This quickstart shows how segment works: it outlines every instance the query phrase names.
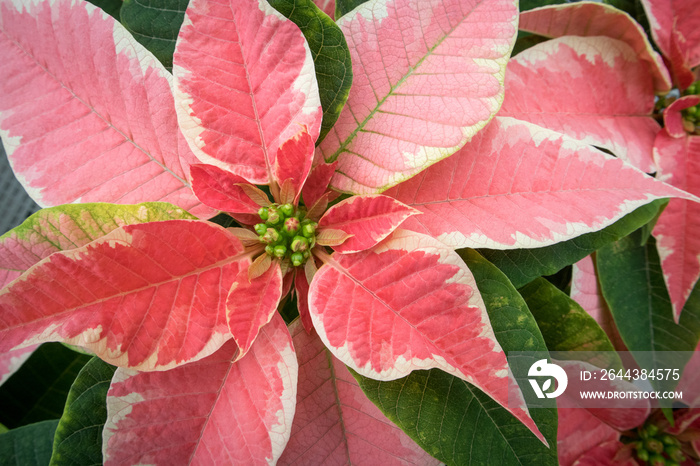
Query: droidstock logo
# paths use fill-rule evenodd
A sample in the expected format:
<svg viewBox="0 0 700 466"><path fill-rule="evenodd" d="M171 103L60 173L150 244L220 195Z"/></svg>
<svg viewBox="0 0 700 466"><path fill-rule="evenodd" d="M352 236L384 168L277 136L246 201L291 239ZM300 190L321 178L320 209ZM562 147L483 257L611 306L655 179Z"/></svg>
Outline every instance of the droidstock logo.
<svg viewBox="0 0 700 466"><path fill-rule="evenodd" d="M537 377L528 379L535 393L538 398L555 398L561 395L566 389L568 382L568 378L566 373L559 365L548 363L546 359L541 359L534 363L530 368L528 372L528 377ZM552 382L551 376L556 380L556 389L552 392L546 392L551 388ZM539 385L539 377L549 377L544 382L542 386Z"/></svg>

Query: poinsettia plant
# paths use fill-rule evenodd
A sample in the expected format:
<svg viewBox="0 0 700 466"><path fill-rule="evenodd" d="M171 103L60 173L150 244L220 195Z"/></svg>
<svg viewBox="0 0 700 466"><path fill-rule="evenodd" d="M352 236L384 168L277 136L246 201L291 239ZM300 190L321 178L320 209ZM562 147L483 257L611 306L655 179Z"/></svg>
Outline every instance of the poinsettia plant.
<svg viewBox="0 0 700 466"><path fill-rule="evenodd" d="M16 176L44 209L0 238L0 346L3 376L11 374L39 343L59 341L95 354L74 381L60 422L48 426L52 463L78 462L82 453L110 464L407 462L464 464L488 458L498 462L557 462L557 410L529 410L505 352L561 350L560 333L596 335L601 350L615 349L593 318L568 320L551 304L573 301L543 278L597 251L601 274L625 275L628 264L604 266L605 249L656 251L644 230L653 228L663 257L683 256L683 274L698 258L694 250L663 245L673 203L661 214L665 198L693 210L698 199L694 179L668 167L678 151L664 157L662 137L694 141L693 95L669 105L660 124L656 94L696 91L686 77L697 64L679 25L669 63L681 56L683 67L666 66L634 19L611 7L586 3L520 12L512 0L373 0L366 2L291 0L192 0L187 6L168 1L159 7L102 2L101 9L81 0L1 1L0 9L0 134ZM669 339L695 349L700 331L692 272L676 289L676 269L662 262L676 318L667 321L663 305L641 310L643 318L672 335L639 343L660 352ZM612 291L606 297L627 348L635 346L622 322L631 315ZM550 38L510 58L519 28ZM87 441L73 443L87 423L98 428ZM2 435L13 439L37 433L22 427ZM695 241L686 227L674 229L681 241ZM628 290L646 299L653 290ZM684 227L696 219L684 212ZM577 29L583 19L596 26Z"/></svg>

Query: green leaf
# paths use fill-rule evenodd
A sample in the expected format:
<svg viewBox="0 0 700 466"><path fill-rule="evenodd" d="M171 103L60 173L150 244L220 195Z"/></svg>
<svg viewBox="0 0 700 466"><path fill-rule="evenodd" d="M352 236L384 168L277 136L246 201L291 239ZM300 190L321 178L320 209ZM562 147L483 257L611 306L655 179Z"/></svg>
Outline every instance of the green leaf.
<svg viewBox="0 0 700 466"><path fill-rule="evenodd" d="M107 418L107 412L105 400L116 367L109 365L98 358L93 357L81 370L71 388L67 399L65 409L56 430L53 446L53 454L50 465L97 465L102 464L102 430Z"/></svg>
<svg viewBox="0 0 700 466"><path fill-rule="evenodd" d="M119 22L119 15L121 7L123 2L120 0L87 0L92 4L100 8L108 14L113 17Z"/></svg>
<svg viewBox="0 0 700 466"><path fill-rule="evenodd" d="M0 435L0 466L45 466L49 461L51 457L51 447L58 420L49 420L24 426L7 432Z"/></svg>
<svg viewBox="0 0 700 466"><path fill-rule="evenodd" d="M585 234L573 239L546 247L533 249L502 250L480 249L481 254L505 273L516 288L520 288L539 276L554 274L564 267L574 263L605 245L618 240L634 231L654 218L660 208L668 201L662 198L641 207L601 231Z"/></svg>
<svg viewBox="0 0 700 466"><path fill-rule="evenodd" d="M335 17L336 21L338 19L358 6L370 0L336 0L336 4Z"/></svg>
<svg viewBox="0 0 700 466"><path fill-rule="evenodd" d="M324 13L310 0L268 0L269 4L300 27L307 41L313 57L321 102L323 110L323 118L320 135L316 142L317 147L336 122L347 100L352 82L352 66L350 54L344 35L335 22Z"/></svg>
<svg viewBox="0 0 700 466"><path fill-rule="evenodd" d="M622 363L607 335L594 319L577 303L544 278L538 278L519 290L537 322L550 352L567 352L572 351L583 352L580 359L601 368L622 369Z"/></svg>
<svg viewBox="0 0 700 466"><path fill-rule="evenodd" d="M682 369L697 345L700 334L700 287L696 286L690 295L682 311L679 324L674 322L670 300L664 281L659 258L654 239L641 246L642 231L638 231L631 235L600 249L597 253L597 267L601 289L623 341L642 369ZM678 382L670 379L662 382L651 380L652 384L659 390L672 390Z"/></svg>
<svg viewBox="0 0 700 466"><path fill-rule="evenodd" d="M59 343L47 343L39 347L16 373L11 376L0 388L0 422L12 429L24 425L48 419L57 419L61 417L67 395L71 385L81 368L86 364L90 357L73 351Z"/></svg>
<svg viewBox="0 0 700 466"><path fill-rule="evenodd" d="M16 278L30 267L54 252L68 250L83 246L92 241L103 236L121 226L174 219L196 219L192 215L180 208L168 203L153 202L134 205L122 205L102 203L71 204L42 209L31 216L20 225L0 237L0 286Z"/></svg>
<svg viewBox="0 0 700 466"><path fill-rule="evenodd" d="M183 21L186 8L189 0L124 0L120 13L121 22L136 40L156 56L166 69L172 72L174 50L178 34Z"/></svg>
<svg viewBox="0 0 700 466"><path fill-rule="evenodd" d="M532 410L531 415L548 441L550 449L539 442L529 430L507 411L478 389L462 380L438 370L434 369L429 371L415 371L405 378L387 382L381 382L354 374L366 395L395 423L429 453L449 465L481 464L486 465L557 464L556 442L557 416L554 408ZM505 351L546 351L545 343L535 321L521 296L499 270L473 250L461 250L460 254L474 274L497 338ZM523 361L523 366L529 367L534 361Z"/></svg>
<svg viewBox="0 0 700 466"><path fill-rule="evenodd" d="M36 245L41 242L53 247L56 251L75 248L94 240L123 225L175 219L195 219L197 218L180 208L168 203L156 202L150 202L133 205L126 205L102 203L69 204L43 209L33 214L17 227L0 236L0 245L8 240L26 242Z"/></svg>
<svg viewBox="0 0 700 466"><path fill-rule="evenodd" d="M549 5L570 3L570 0L520 0L519 5L520 11L525 11L544 6Z"/></svg>

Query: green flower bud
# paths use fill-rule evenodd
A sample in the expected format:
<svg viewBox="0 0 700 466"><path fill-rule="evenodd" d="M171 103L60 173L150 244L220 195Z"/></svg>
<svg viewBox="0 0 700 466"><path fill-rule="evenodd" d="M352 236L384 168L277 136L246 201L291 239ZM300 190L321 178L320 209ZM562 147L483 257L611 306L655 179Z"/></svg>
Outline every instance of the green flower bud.
<svg viewBox="0 0 700 466"><path fill-rule="evenodd" d="M697 114L698 112L698 108L697 106L693 106L686 109L687 114L691 116L693 116Z"/></svg>
<svg viewBox="0 0 700 466"><path fill-rule="evenodd" d="M295 217L290 217L285 220L283 228L283 232L291 236L297 233L300 227L300 221Z"/></svg>
<svg viewBox="0 0 700 466"><path fill-rule="evenodd" d="M649 438L650 437L654 437L659 431L659 427L653 424L648 424L648 425L644 427L644 432L645 430Z"/></svg>
<svg viewBox="0 0 700 466"><path fill-rule="evenodd" d="M666 445L673 446L680 446L680 442L674 436L667 434L666 434L661 437L661 441Z"/></svg>
<svg viewBox="0 0 700 466"><path fill-rule="evenodd" d="M265 251L267 255L272 256L274 255L274 246L269 244L265 247Z"/></svg>
<svg viewBox="0 0 700 466"><path fill-rule="evenodd" d="M261 224L256 224L254 227L254 229L258 235L265 235L265 234L267 231L267 225L263 223L259 223Z"/></svg>
<svg viewBox="0 0 700 466"><path fill-rule="evenodd" d="M316 229L317 225L315 222L302 222L302 233L304 237L310 238L315 236Z"/></svg>
<svg viewBox="0 0 700 466"><path fill-rule="evenodd" d="M686 459L686 457L679 446L672 446L665 450L665 451L669 458L675 462L680 463L684 462Z"/></svg>
<svg viewBox="0 0 700 466"><path fill-rule="evenodd" d="M279 233L273 228L269 228L268 226L265 233L262 238L264 242L268 243L273 243L278 241L280 237Z"/></svg>
<svg viewBox="0 0 700 466"><path fill-rule="evenodd" d="M287 248L283 245L278 245L274 247L274 256L280 259L282 259L285 255L287 251Z"/></svg>
<svg viewBox="0 0 700 466"><path fill-rule="evenodd" d="M289 217L293 215L294 211L294 206L291 204L284 204L278 208L286 217Z"/></svg>
<svg viewBox="0 0 700 466"><path fill-rule="evenodd" d="M302 236L295 236L292 241L291 246L292 250L296 252L302 252L308 250L309 245L308 243L308 239Z"/></svg>
<svg viewBox="0 0 700 466"><path fill-rule="evenodd" d="M278 209L272 206L268 208L268 216L267 223L270 225L274 225L278 223L282 220L282 216Z"/></svg>
<svg viewBox="0 0 700 466"><path fill-rule="evenodd" d="M649 458L649 465L654 466L666 466L666 460L662 455L656 454Z"/></svg>
<svg viewBox="0 0 700 466"><path fill-rule="evenodd" d="M649 453L645 450L638 450L637 453L638 458L643 461L648 461L649 459Z"/></svg>
<svg viewBox="0 0 700 466"><path fill-rule="evenodd" d="M662 442L654 438L649 438L645 440L645 449L651 452L657 453L661 453L664 451L664 447Z"/></svg>
<svg viewBox="0 0 700 466"><path fill-rule="evenodd" d="M266 221L268 218L268 208L266 207L262 207L258 210L258 214L260 218L264 221Z"/></svg>
<svg viewBox="0 0 700 466"><path fill-rule="evenodd" d="M686 93L689 94L695 94L700 88L698 85L697 81L696 83L691 84L686 90Z"/></svg>
<svg viewBox="0 0 700 466"><path fill-rule="evenodd" d="M290 257L291 262L293 266L299 266L303 263L304 263L305 259L302 253L298 252L294 252Z"/></svg>

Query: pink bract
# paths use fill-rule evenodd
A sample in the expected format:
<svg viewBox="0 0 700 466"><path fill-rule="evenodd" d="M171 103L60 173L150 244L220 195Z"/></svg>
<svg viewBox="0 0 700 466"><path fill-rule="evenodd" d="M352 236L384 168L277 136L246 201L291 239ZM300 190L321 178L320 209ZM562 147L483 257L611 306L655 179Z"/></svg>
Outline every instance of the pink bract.
<svg viewBox="0 0 700 466"><path fill-rule="evenodd" d="M27 1L24 6L2 1L0 19L0 60L3 64L0 82L0 133L15 173L33 198L43 207L76 202L107 202L127 204L148 201L170 202L201 216L210 216L214 210L200 204L192 194L187 178L189 164L196 160L179 134L171 91L171 77L161 64L118 23L91 4L65 1L39 2ZM63 27L70 22L74 29Z"/></svg>
<svg viewBox="0 0 700 466"><path fill-rule="evenodd" d="M318 155L328 162L338 160L338 167L331 186L341 191L365 194L380 192L416 174L426 167L448 156L461 147L493 117L502 102L505 66L516 34L517 10L512 1L502 0L475 2L463 0L391 0L363 4L338 21L350 49L353 66L353 85L347 102L335 126L318 148Z"/></svg>

